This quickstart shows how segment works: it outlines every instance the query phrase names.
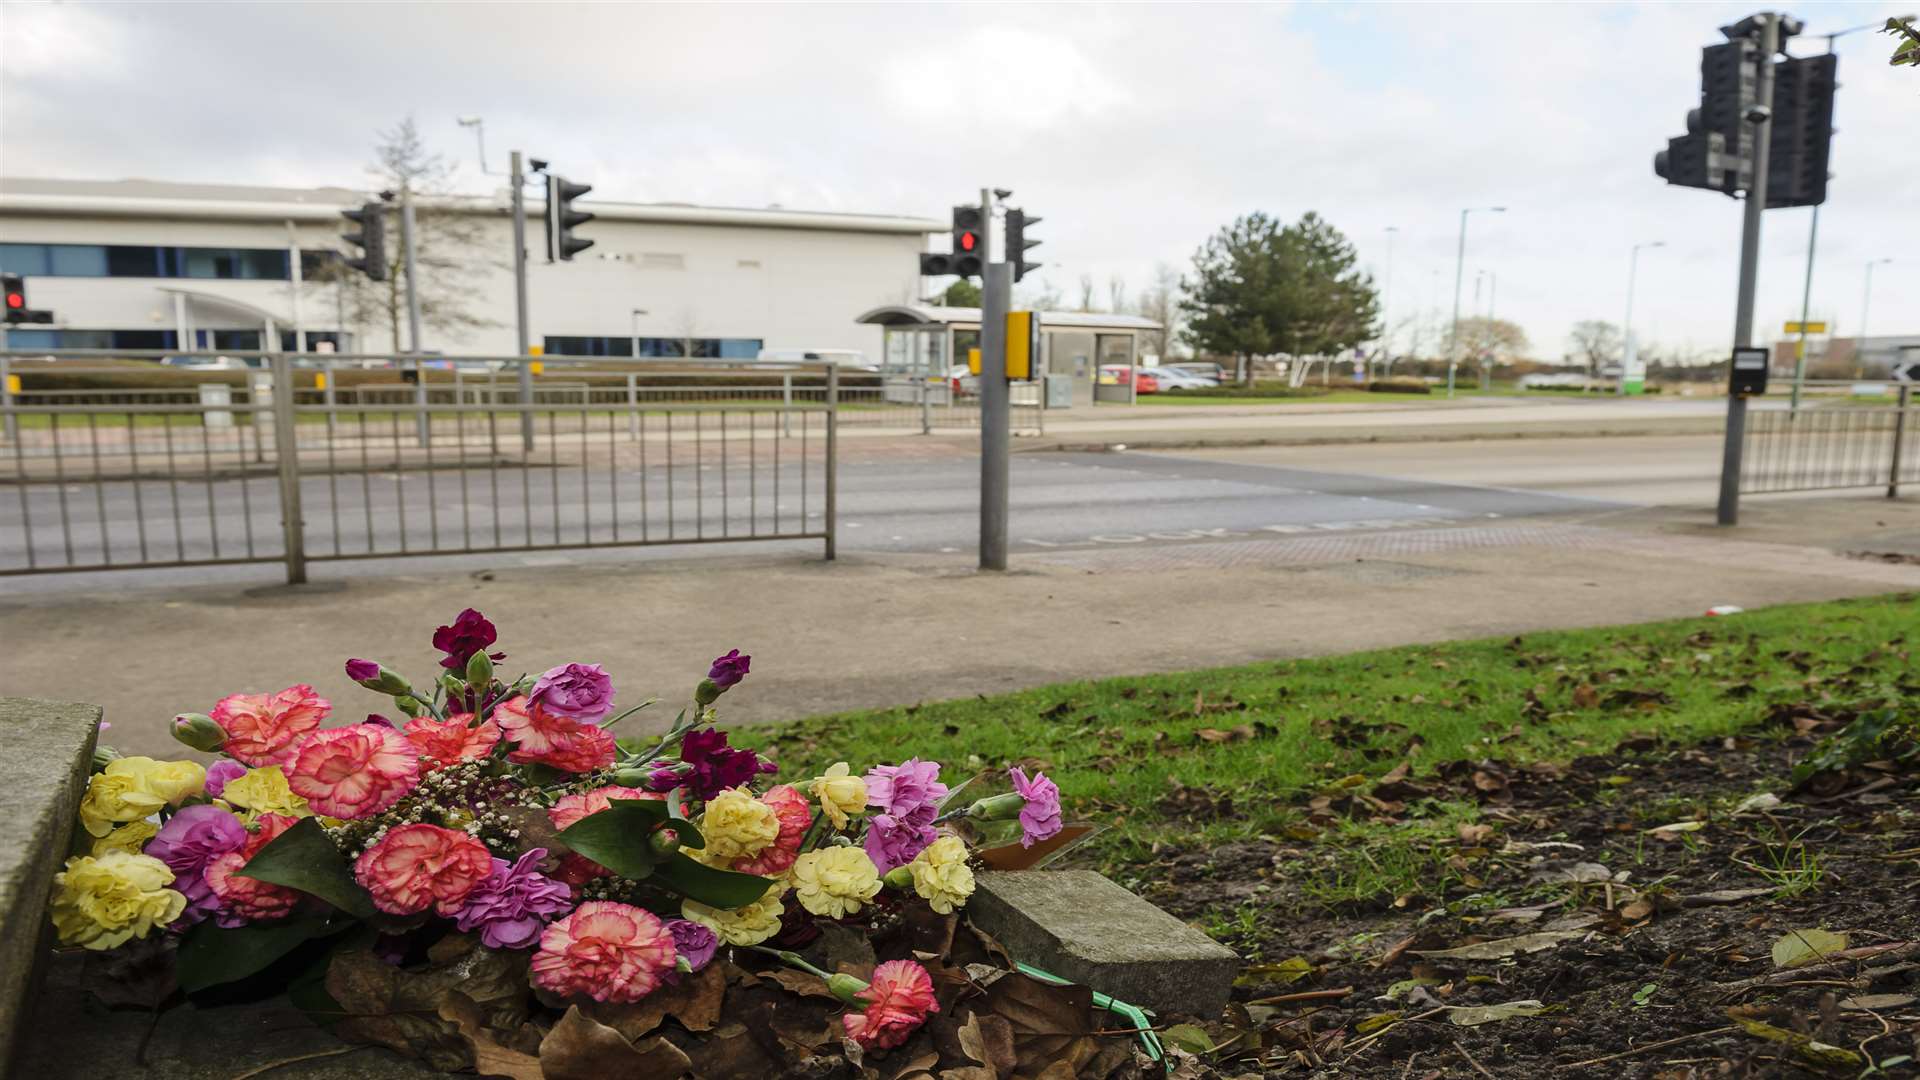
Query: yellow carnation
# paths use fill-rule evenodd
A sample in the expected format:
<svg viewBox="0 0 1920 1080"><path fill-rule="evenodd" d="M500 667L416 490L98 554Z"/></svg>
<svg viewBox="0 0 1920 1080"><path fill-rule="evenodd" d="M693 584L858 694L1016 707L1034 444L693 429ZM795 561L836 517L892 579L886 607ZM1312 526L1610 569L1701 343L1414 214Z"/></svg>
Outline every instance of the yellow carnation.
<svg viewBox="0 0 1920 1080"><path fill-rule="evenodd" d="M106 766L104 773L110 776L129 776L135 779L141 789L174 805L191 796L200 794L204 788L206 773L204 767L195 762L183 760L162 762L148 757L135 756L115 759Z"/></svg>
<svg viewBox="0 0 1920 1080"><path fill-rule="evenodd" d="M166 799L142 787L137 778L126 774L98 773L91 777L87 791L78 808L80 821L88 833L95 837L106 837L116 824L141 820L153 814L166 805Z"/></svg>
<svg viewBox="0 0 1920 1080"><path fill-rule="evenodd" d="M123 825L113 830L106 836L95 840L90 853L96 857L115 850L138 854L157 833L158 825L152 822L142 820Z"/></svg>
<svg viewBox="0 0 1920 1080"><path fill-rule="evenodd" d="M706 843L705 851L709 861L717 865L738 857L750 857L758 854L775 842L779 834L779 822L772 807L761 801L745 788L733 788L720 793L706 803L699 826Z"/></svg>
<svg viewBox="0 0 1920 1080"><path fill-rule="evenodd" d="M964 905L973 893L975 886L974 875L967 864L968 852L963 842L957 836L943 835L922 851L908 866L912 874L916 893L928 902L936 913L947 914Z"/></svg>
<svg viewBox="0 0 1920 1080"><path fill-rule="evenodd" d="M51 916L61 943L99 950L111 949L176 919L187 905L183 894L167 887L175 879L172 871L160 859L118 850L95 856L78 856L68 859L63 872L55 876L55 889L51 905Z"/></svg>
<svg viewBox="0 0 1920 1080"><path fill-rule="evenodd" d="M757 945L775 935L780 929L784 908L781 898L784 888L773 888L757 902L734 909L717 909L691 900L683 901L682 917L710 928L724 944L735 946Z"/></svg>
<svg viewBox="0 0 1920 1080"><path fill-rule="evenodd" d="M840 919L856 913L879 892L882 884L876 866L862 848L848 846L826 848L804 853L797 858L790 872L790 879L799 902L811 914Z"/></svg>
<svg viewBox="0 0 1920 1080"><path fill-rule="evenodd" d="M827 769L823 775L812 781L809 789L834 829L843 829L847 827L851 815L862 813L867 805L867 791L863 777L849 775L849 765L845 762L839 762Z"/></svg>
<svg viewBox="0 0 1920 1080"><path fill-rule="evenodd" d="M221 793L221 800L247 811L242 817L250 823L261 814L272 813L295 817L312 816L306 800L291 791L281 767L276 765L253 769L241 776L227 782Z"/></svg>

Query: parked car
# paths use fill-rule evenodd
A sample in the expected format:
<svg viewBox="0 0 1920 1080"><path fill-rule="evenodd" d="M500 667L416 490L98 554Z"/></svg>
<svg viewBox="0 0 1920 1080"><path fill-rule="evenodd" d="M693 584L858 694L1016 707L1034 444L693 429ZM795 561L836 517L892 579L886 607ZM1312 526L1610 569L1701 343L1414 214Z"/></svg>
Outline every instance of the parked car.
<svg viewBox="0 0 1920 1080"><path fill-rule="evenodd" d="M238 357L226 356L207 357L203 356L168 356L161 360L161 365L184 370L221 371L245 371L260 366Z"/></svg>
<svg viewBox="0 0 1920 1080"><path fill-rule="evenodd" d="M1159 392L1162 386L1153 373L1155 369L1133 368L1123 365L1104 365L1099 369L1097 380L1099 385L1116 386L1125 386L1132 382L1136 394L1150 394Z"/></svg>
<svg viewBox="0 0 1920 1080"><path fill-rule="evenodd" d="M1217 385L1225 381L1227 374L1223 366L1213 362L1180 362L1169 365L1162 364L1161 369L1174 369L1189 372L1210 380Z"/></svg>
<svg viewBox="0 0 1920 1080"><path fill-rule="evenodd" d="M1173 392L1218 387L1217 381L1185 369L1166 366L1161 366L1150 369L1143 369L1143 373L1155 379L1162 391Z"/></svg>

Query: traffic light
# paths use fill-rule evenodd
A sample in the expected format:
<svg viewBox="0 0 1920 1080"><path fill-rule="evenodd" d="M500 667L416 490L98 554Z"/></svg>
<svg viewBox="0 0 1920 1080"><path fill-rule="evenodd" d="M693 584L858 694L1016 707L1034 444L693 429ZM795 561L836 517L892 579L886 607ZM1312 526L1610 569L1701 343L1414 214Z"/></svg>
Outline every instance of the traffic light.
<svg viewBox="0 0 1920 1080"><path fill-rule="evenodd" d="M26 310L26 302L25 285L23 276L9 273L0 276L0 287L4 288L5 322L12 323L24 321Z"/></svg>
<svg viewBox="0 0 1920 1080"><path fill-rule="evenodd" d="M1026 226L1036 224L1043 219L1036 217L1028 217L1021 209L1010 209L1006 211L1005 228L1005 258L1012 266L1014 281L1019 282L1029 270L1038 270L1041 264L1025 261L1024 254L1027 250L1040 245L1042 240L1025 238L1024 231Z"/></svg>
<svg viewBox="0 0 1920 1080"><path fill-rule="evenodd" d="M1827 54L1781 61L1774 69L1775 74L1767 208L1819 205L1825 201L1832 132L1832 120L1838 56Z"/></svg>
<svg viewBox="0 0 1920 1080"><path fill-rule="evenodd" d="M574 228L594 219L596 215L573 208L573 201L591 191L592 185L571 182L550 172L547 176L547 249L549 261L571 261L575 254L594 245L594 240L576 238L573 234Z"/></svg>
<svg viewBox="0 0 1920 1080"><path fill-rule="evenodd" d="M921 276L939 276L956 275L962 277L979 276L985 263L986 239L980 208L976 206L955 206L952 212L952 249L950 253L923 253L919 256Z"/></svg>
<svg viewBox="0 0 1920 1080"><path fill-rule="evenodd" d="M1719 191L1732 196L1749 184L1754 135L1747 115L1757 102L1757 74L1751 42L1737 39L1702 49L1701 76L1701 105L1687 113L1687 135L1670 138L1667 150L1655 154L1654 172L1671 184Z"/></svg>
<svg viewBox="0 0 1920 1080"><path fill-rule="evenodd" d="M365 274L369 280L379 282L387 281L388 267L385 243L385 209L382 202L364 203L360 208L341 211L342 216L357 227L355 231L341 234L343 241L361 249L360 256L343 259L345 265Z"/></svg>

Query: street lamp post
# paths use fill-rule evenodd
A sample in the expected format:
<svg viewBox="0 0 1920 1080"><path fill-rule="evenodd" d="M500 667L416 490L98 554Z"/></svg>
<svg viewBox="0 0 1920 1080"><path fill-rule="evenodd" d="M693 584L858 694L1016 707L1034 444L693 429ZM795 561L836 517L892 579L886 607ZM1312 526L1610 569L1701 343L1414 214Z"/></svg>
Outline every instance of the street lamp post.
<svg viewBox="0 0 1920 1080"><path fill-rule="evenodd" d="M1454 395L1458 356L1457 352L1460 303L1464 269L1464 256L1468 215L1476 209L1493 213L1505 212L1505 207L1462 208L1456 260L1456 278L1451 329L1449 334L1448 353L1447 397L1451 399Z"/></svg>
<svg viewBox="0 0 1920 1080"><path fill-rule="evenodd" d="M1856 378L1865 377L1864 364L1870 303L1873 268L1877 265L1895 261L1890 257L1868 260L1865 264L1865 282L1863 292L1862 317L1857 336L1855 352Z"/></svg>
<svg viewBox="0 0 1920 1080"><path fill-rule="evenodd" d="M1629 276L1627 285L1626 308L1623 324L1623 353L1620 378L1617 390L1619 397L1627 394L1627 381L1635 368L1636 354L1632 323L1638 252L1643 249L1665 247L1664 241L1652 241L1633 245L1630 254Z"/></svg>
<svg viewBox="0 0 1920 1080"><path fill-rule="evenodd" d="M1385 230L1387 237L1387 253L1384 284L1382 289L1380 354L1385 364L1385 370L1390 374L1392 361L1390 345L1391 326L1389 321L1394 240L1398 230L1398 226L1388 226Z"/></svg>
<svg viewBox="0 0 1920 1080"><path fill-rule="evenodd" d="M640 339L639 318L650 313L647 309L633 308L631 312L631 350L630 357L637 361L640 357Z"/></svg>

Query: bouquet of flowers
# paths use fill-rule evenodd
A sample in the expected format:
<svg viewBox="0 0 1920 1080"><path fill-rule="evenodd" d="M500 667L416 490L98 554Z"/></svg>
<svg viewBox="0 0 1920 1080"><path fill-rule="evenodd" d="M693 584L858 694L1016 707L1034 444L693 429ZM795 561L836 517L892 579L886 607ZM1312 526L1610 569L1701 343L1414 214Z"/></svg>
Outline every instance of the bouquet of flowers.
<svg viewBox="0 0 1920 1080"><path fill-rule="evenodd" d="M723 958L740 986L771 969L778 984L836 1008L834 1036L872 1053L898 1046L940 1008L936 987L942 948L827 970L795 952L827 931L859 941L946 917L946 942L975 885L970 843L998 831L1009 849L1057 845L1062 826L1058 789L1043 775L1010 770L1011 792L960 802L934 762L911 759L855 772L844 762L796 782L775 782L776 765L714 727L714 704L749 675L750 658L735 650L715 660L686 707L660 737L616 738L614 726L652 703L615 711L616 687L599 665L572 663L506 681L492 623L470 609L433 635L443 671L423 686L372 660L346 660L346 676L391 704L357 724L323 728L332 706L309 686L222 698L208 713L176 716L172 733L191 748L218 755L211 765L100 753L80 807L77 851L57 878L50 913L62 944L110 951L150 937L173 954L178 986L191 994L263 979L348 1037L405 1048L445 1068L475 1067L475 1055L541 1052L581 1009L607 1023L608 1008L686 1009L687 985ZM405 977L425 970L442 979L425 1034L364 1023L376 998L396 1017L407 1015ZM559 1024L528 1024L529 999L567 1015ZM434 1041L455 1028L469 1036L456 1053L436 1053Z"/></svg>

